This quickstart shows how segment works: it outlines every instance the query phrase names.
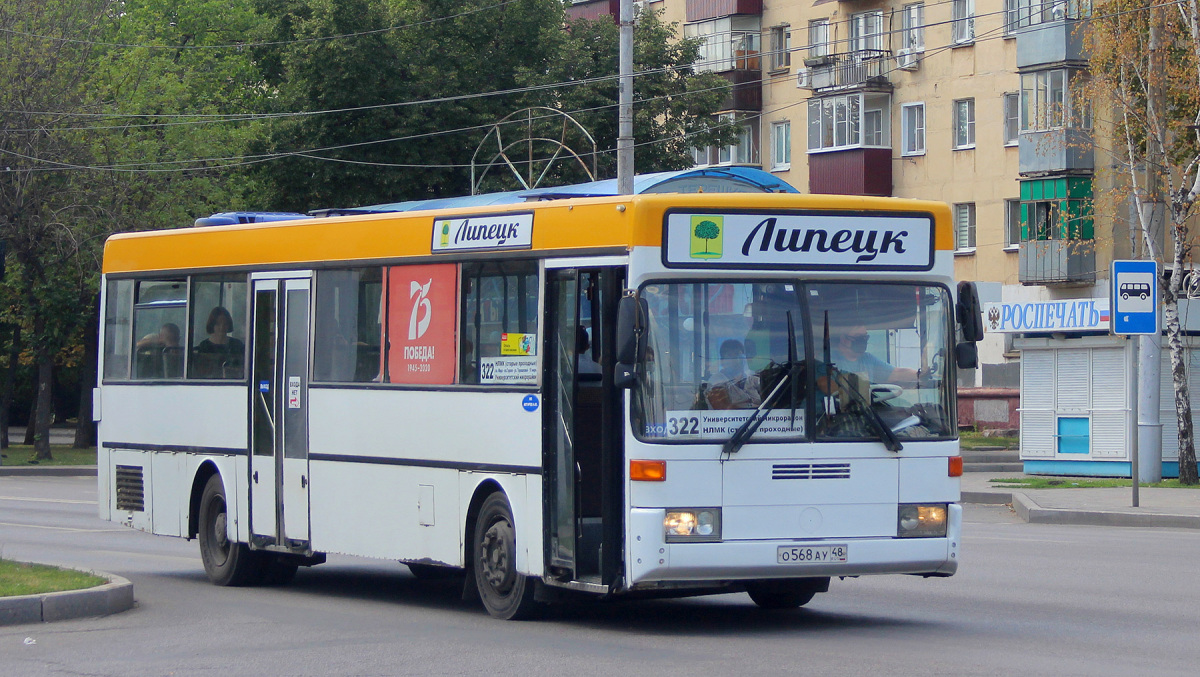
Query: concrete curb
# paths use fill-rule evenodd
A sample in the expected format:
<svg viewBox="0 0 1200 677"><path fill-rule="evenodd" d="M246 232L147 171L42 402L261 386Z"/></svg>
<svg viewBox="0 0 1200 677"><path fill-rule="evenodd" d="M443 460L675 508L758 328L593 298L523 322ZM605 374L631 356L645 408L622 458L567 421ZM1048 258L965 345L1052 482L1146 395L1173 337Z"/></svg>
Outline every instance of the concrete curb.
<svg viewBox="0 0 1200 677"><path fill-rule="evenodd" d="M134 606L133 586L130 581L122 577L107 573L82 569L75 569L108 579L109 583L87 589L10 597L0 597L0 626L60 621L86 617L105 616L128 610Z"/></svg>
<svg viewBox="0 0 1200 677"><path fill-rule="evenodd" d="M1025 522L1043 524L1132 527L1144 528L1155 527L1200 529L1200 515L1193 515L1097 510L1085 510L1058 508L1044 508L1022 492L1010 492L963 491L960 499L964 503L995 505L1011 504L1014 511Z"/></svg>
<svg viewBox="0 0 1200 677"><path fill-rule="evenodd" d="M16 466L6 466L0 465L0 476L46 476L69 477L84 477L88 476L95 477L98 469L94 466L30 466L26 465Z"/></svg>

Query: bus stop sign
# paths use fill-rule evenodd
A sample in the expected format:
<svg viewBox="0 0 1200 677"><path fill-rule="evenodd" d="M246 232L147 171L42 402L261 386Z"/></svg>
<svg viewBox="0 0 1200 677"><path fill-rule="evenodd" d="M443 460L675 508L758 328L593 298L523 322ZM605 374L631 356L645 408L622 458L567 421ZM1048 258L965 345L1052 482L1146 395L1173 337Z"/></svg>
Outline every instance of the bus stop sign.
<svg viewBox="0 0 1200 677"><path fill-rule="evenodd" d="M1113 260L1111 266L1110 282L1111 308L1111 332L1118 335L1156 335L1160 333L1159 312L1159 281L1157 261Z"/></svg>

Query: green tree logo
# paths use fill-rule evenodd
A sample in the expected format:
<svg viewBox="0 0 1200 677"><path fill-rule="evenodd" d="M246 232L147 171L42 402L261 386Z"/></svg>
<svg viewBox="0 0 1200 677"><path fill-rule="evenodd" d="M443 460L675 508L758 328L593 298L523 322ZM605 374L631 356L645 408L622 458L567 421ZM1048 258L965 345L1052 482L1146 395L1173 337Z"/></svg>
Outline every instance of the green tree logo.
<svg viewBox="0 0 1200 677"><path fill-rule="evenodd" d="M692 226L690 254L692 258L699 258L703 259L720 258L722 254L722 220L720 216L705 215L692 217Z"/></svg>

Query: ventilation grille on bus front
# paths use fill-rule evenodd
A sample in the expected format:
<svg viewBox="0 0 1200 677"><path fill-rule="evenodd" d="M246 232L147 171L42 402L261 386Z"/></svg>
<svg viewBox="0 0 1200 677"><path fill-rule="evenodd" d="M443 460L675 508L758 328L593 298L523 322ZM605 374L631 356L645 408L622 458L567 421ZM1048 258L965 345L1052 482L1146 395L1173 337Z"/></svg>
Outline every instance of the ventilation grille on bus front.
<svg viewBox="0 0 1200 677"><path fill-rule="evenodd" d="M140 512L144 511L144 493L143 470L142 466L133 466L117 465L115 474L116 506L117 510L127 510Z"/></svg>
<svg viewBox="0 0 1200 677"><path fill-rule="evenodd" d="M813 463L801 463L799 464L774 464L772 474L772 479L777 480L839 479L850 479L850 463L831 463L827 464Z"/></svg>

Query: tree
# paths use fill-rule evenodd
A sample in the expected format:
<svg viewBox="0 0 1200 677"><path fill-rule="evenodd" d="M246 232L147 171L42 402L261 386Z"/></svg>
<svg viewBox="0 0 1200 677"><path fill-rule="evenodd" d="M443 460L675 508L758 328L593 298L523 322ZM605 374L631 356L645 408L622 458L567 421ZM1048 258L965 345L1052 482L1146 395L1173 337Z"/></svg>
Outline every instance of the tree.
<svg viewBox="0 0 1200 677"><path fill-rule="evenodd" d="M248 173L264 186L263 201L271 208L303 211L318 207L356 206L469 194L471 158L490 126L517 110L540 106L574 115L600 144L600 176L614 176L617 127L617 30L612 21L577 21L566 27L563 3L558 0L522 0L498 5L491 0L431 0L420 3L378 0L255 0L257 10L269 21L262 40L287 43L254 48L266 85L268 110L289 115L271 123L269 133L254 152L280 154L283 159L253 167ZM733 133L711 119L729 93L729 83L714 74L695 74L690 65L699 57L696 41L675 41L675 31L654 13L644 13L635 34L635 123L639 173L691 167L690 148L730 139ZM586 174L571 164L561 163L546 186L586 181ZM512 177L493 171L483 190L519 189ZM297 111L342 111L317 115L290 115Z"/></svg>
<svg viewBox="0 0 1200 677"><path fill-rule="evenodd" d="M697 224L694 230L695 237L705 240L705 253L708 253L708 241L715 239L720 236L720 229L715 222L708 220L704 220Z"/></svg>
<svg viewBox="0 0 1200 677"><path fill-rule="evenodd" d="M1185 484L1198 483L1190 395L1187 380L1187 363L1178 306L1185 275L1192 266L1191 253L1194 238L1191 228L1200 192L1200 0L1110 0L1090 23L1091 80L1083 91L1094 102L1110 102L1111 108L1097 108L1097 119L1111 109L1112 155L1127 185L1127 193L1137 215L1134 251L1165 264L1169 272L1168 282L1163 288L1163 316L1171 358L1178 431L1180 481ZM1155 233L1161 233L1163 224L1170 235L1170 256L1163 252Z"/></svg>
<svg viewBox="0 0 1200 677"><path fill-rule="evenodd" d="M243 111L243 91L254 91L248 52L235 49L189 49L197 45L221 44L245 33L255 16L240 2L144 0L74 0L70 2L0 0L0 77L6 84L0 91L0 149L6 170L0 177L0 235L9 247L8 273L20 299L16 317L38 373L34 457L49 458L48 430L52 420L51 389L54 362L92 338L85 328L98 324L96 305L102 244L112 231L180 226L216 205L228 209L234 192L227 189L229 172L218 173L202 158L240 156L248 128L243 124L198 125L175 115ZM95 383L94 365L80 376L84 384ZM80 388L90 398L90 386Z"/></svg>

